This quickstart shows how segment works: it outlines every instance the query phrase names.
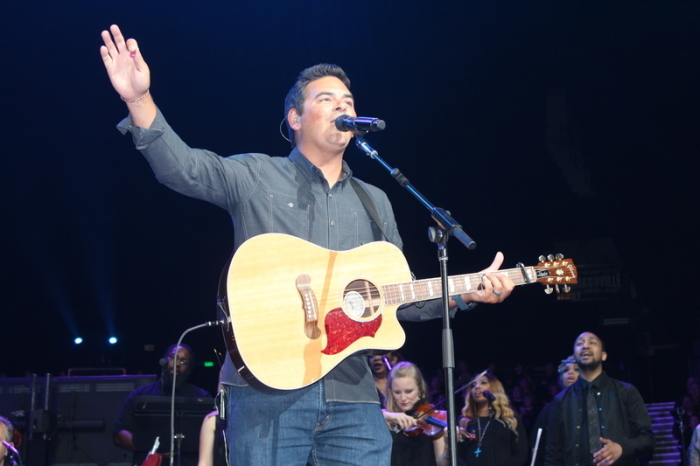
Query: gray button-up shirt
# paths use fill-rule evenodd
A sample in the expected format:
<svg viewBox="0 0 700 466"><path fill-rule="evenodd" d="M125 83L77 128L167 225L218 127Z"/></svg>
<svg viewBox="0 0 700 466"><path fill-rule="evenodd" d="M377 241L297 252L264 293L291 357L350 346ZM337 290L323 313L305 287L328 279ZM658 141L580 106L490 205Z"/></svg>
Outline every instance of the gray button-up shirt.
<svg viewBox="0 0 700 466"><path fill-rule="evenodd" d="M369 216L349 181L353 173L344 161L342 178L331 188L320 170L295 149L285 158L252 153L221 157L212 152L188 147L169 126L160 111L149 129L134 126L128 117L117 126L122 133L131 132L135 144L149 162L159 182L183 194L213 203L226 210L232 218L234 229L234 244L236 249L249 238L264 233L283 233L295 236L325 248L339 251L348 250L375 240ZM348 357L324 377L327 401L379 402L373 379L364 354L360 353ZM375 204L389 241L401 249L402 245L391 206L385 193L379 189L358 180L365 188ZM427 320L440 316L440 300L432 300L420 305L412 305L398 311L398 317L403 320ZM244 382L227 357L222 373L222 383L244 386Z"/></svg>

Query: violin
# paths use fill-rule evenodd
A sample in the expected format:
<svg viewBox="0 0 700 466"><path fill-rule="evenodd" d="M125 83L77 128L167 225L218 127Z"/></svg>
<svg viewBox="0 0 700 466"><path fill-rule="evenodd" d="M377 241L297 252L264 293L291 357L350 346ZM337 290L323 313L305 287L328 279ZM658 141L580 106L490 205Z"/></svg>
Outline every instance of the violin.
<svg viewBox="0 0 700 466"><path fill-rule="evenodd" d="M459 442L463 442L465 441L470 442L477 441L477 437L475 433L472 433L468 431L466 427L458 426L456 427L457 431L457 441Z"/></svg>
<svg viewBox="0 0 700 466"><path fill-rule="evenodd" d="M437 410L434 405L428 403L424 400L420 400L413 408L405 413L417 420L417 425L409 428L403 429L404 434L408 436L415 436L423 434L434 440L440 438L444 435L447 424L447 412L443 410Z"/></svg>

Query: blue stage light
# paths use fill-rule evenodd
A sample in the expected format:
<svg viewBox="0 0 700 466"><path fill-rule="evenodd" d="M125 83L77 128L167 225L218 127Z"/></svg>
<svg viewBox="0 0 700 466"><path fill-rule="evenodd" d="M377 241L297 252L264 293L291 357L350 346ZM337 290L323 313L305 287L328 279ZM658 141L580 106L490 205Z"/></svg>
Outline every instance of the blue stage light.
<svg viewBox="0 0 700 466"><path fill-rule="evenodd" d="M76 337L74 340L74 343L77 345L81 344L83 341L84 340L80 337Z"/></svg>
<svg viewBox="0 0 700 466"><path fill-rule="evenodd" d="M117 341L118 341L116 337L110 337L108 341L112 345L117 343Z"/></svg>

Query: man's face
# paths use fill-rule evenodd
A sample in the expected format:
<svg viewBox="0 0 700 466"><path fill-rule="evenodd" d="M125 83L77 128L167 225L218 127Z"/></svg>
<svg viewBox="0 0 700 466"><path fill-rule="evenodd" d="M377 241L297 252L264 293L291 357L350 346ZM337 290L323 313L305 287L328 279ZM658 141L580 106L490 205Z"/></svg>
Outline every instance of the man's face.
<svg viewBox="0 0 700 466"><path fill-rule="evenodd" d="M186 348L180 347L177 352L177 371L178 383L186 381L192 370L192 360L190 352ZM169 376L173 374L174 356L174 352L169 355L167 368Z"/></svg>
<svg viewBox="0 0 700 466"><path fill-rule="evenodd" d="M354 135L350 132L341 132L335 126L335 119L339 116L345 114L352 116L356 116L353 97L348 88L338 78L331 76L326 76L309 83L306 90L307 94L303 106L303 114L297 115L295 111L290 111L292 128L298 131L297 138L297 144L302 151L307 147L313 150L330 151L344 150Z"/></svg>
<svg viewBox="0 0 700 466"><path fill-rule="evenodd" d="M580 368L585 369L594 369L601 365L607 358L607 354L603 351L601 341L595 334L588 332L583 332L576 340L574 346L574 357Z"/></svg>

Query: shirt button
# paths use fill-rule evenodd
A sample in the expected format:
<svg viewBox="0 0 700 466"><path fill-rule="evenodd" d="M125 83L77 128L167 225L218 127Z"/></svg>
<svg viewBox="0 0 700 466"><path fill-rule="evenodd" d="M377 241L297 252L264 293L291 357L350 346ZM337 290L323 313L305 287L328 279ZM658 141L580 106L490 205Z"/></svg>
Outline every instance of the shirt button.
<svg viewBox="0 0 700 466"><path fill-rule="evenodd" d="M328 197L331 198L333 197L333 194L331 193L329 193Z"/></svg>
<svg viewBox="0 0 700 466"><path fill-rule="evenodd" d="M335 226L335 222L333 221L331 221L330 224L331 226Z"/></svg>
<svg viewBox="0 0 700 466"><path fill-rule="evenodd" d="M580 429L581 426L577 426L577 429Z"/></svg>

